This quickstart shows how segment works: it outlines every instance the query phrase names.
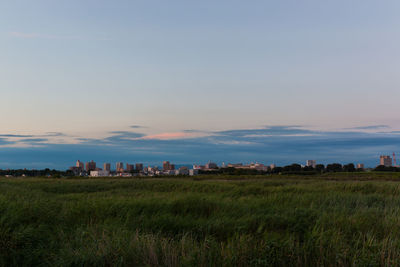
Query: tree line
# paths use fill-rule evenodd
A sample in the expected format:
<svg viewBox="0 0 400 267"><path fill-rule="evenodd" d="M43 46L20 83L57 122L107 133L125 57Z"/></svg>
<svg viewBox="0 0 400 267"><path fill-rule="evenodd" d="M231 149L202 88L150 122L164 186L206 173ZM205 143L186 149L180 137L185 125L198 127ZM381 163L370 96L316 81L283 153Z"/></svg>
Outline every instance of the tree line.
<svg viewBox="0 0 400 267"><path fill-rule="evenodd" d="M362 168L358 168L352 163L345 164L335 163L327 164L326 166L322 164L318 164L314 167L310 166L302 166L299 164L293 163L295 164L288 165L281 167L268 168L267 170L259 170L248 168L249 169L229 167L225 168L221 168L213 170L200 170L198 174L217 174L240 175L246 175L269 174L316 174L336 172L363 172L366 170ZM380 165L373 169L373 171L399 172L400 168L394 167L387 167Z"/></svg>
<svg viewBox="0 0 400 267"><path fill-rule="evenodd" d="M199 174L215 174L238 175L249 175L272 174L293 174L308 175L325 173L336 172L364 172L364 169L357 169L353 163L343 165L339 163L334 163L325 165L321 164L317 164L315 168L311 166L302 166L299 164L293 163L295 164L272 168L268 167L268 169L263 171L254 169L249 169L229 167L210 170L199 170ZM32 177L51 177L55 178L66 177L71 177L75 176L71 170L61 171L47 168L40 170L14 169L0 170L0 176L8 176L19 177L23 176ZM388 167L380 165L372 170L374 171L381 172L400 172L400 168L396 167Z"/></svg>
<svg viewBox="0 0 400 267"><path fill-rule="evenodd" d="M19 177L23 176L32 177L56 177L54 178L63 177L69 177L74 176L73 172L69 170L65 171L61 171L53 169L45 168L47 169L38 170L18 169L14 169L0 170L0 176L8 176Z"/></svg>

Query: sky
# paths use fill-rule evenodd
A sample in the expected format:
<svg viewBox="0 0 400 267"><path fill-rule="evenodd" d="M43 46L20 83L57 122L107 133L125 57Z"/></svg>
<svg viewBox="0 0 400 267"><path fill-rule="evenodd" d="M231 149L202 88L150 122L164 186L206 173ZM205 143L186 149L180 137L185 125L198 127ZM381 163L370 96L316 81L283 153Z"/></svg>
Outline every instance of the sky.
<svg viewBox="0 0 400 267"><path fill-rule="evenodd" d="M168 159L179 164L204 163L210 160L218 162L256 162L286 164L314 159L318 162L363 163L372 166L377 165L379 155L400 151L399 139L400 59L400 2L396 0L379 1L365 0L303 0L255 1L119 0L114 1L92 0L5 0L0 2L0 86L2 101L0 107L0 168L66 168L78 160L140 162L156 164Z"/></svg>

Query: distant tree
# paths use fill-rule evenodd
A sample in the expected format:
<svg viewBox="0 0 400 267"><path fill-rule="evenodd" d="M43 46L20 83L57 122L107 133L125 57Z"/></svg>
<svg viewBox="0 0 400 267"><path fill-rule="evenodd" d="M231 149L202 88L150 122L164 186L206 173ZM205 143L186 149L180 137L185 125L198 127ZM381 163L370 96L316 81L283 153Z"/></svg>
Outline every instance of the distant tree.
<svg viewBox="0 0 400 267"><path fill-rule="evenodd" d="M317 164L315 170L319 172L321 172L325 171L325 166L322 164Z"/></svg>
<svg viewBox="0 0 400 267"><path fill-rule="evenodd" d="M378 166L373 170L378 171L386 171L386 167L384 165L380 165Z"/></svg>
<svg viewBox="0 0 400 267"><path fill-rule="evenodd" d="M381 165L377 166L374 170L376 171L380 171L395 172L399 172L400 170L400 168L395 167L391 166L392 167L387 167L383 165Z"/></svg>
<svg viewBox="0 0 400 267"><path fill-rule="evenodd" d="M292 165L288 165L284 167L283 166L283 171L286 172L300 172L302 170L301 165L297 164L290 164Z"/></svg>
<svg viewBox="0 0 400 267"><path fill-rule="evenodd" d="M74 172L72 170L68 170L65 172L66 176L74 176Z"/></svg>
<svg viewBox="0 0 400 267"><path fill-rule="evenodd" d="M339 172L343 171L342 165L338 163L334 163L332 164L328 164L326 168L327 172Z"/></svg>
<svg viewBox="0 0 400 267"><path fill-rule="evenodd" d="M352 172L356 171L355 165L352 163L348 163L350 164L347 164L343 166L343 170L346 172Z"/></svg>
<svg viewBox="0 0 400 267"><path fill-rule="evenodd" d="M276 167L272 169L271 172L274 173L280 173L284 170L283 169L282 167Z"/></svg>

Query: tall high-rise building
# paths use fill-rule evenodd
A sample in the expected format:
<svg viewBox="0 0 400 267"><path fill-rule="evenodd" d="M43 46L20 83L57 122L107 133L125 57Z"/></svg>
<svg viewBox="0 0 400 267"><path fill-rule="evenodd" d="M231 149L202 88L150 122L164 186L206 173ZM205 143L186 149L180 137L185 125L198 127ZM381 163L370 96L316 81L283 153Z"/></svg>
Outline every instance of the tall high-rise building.
<svg viewBox="0 0 400 267"><path fill-rule="evenodd" d="M87 162L86 165L86 171L88 172L97 170L96 169L96 162L95 162L92 160L91 162Z"/></svg>
<svg viewBox="0 0 400 267"><path fill-rule="evenodd" d="M116 171L119 172L124 172L124 169L123 162L117 162L116 165Z"/></svg>
<svg viewBox="0 0 400 267"><path fill-rule="evenodd" d="M164 161L163 164L163 170L171 170L171 165L169 161Z"/></svg>
<svg viewBox="0 0 400 267"><path fill-rule="evenodd" d="M76 164L76 168L81 170L82 172L84 169L84 163L79 160L77 160Z"/></svg>
<svg viewBox="0 0 400 267"><path fill-rule="evenodd" d="M131 172L134 171L134 165L132 164L128 164L127 162L126 166L126 170L127 172Z"/></svg>
<svg viewBox="0 0 400 267"><path fill-rule="evenodd" d="M136 163L136 167L135 165L137 171L143 171L143 164L141 163Z"/></svg>
<svg viewBox="0 0 400 267"><path fill-rule="evenodd" d="M111 169L111 164L109 163L104 163L103 166L104 171L110 171Z"/></svg>
<svg viewBox="0 0 400 267"><path fill-rule="evenodd" d="M392 158L390 156L382 155L380 157L380 165L382 165L386 167L391 167L392 165Z"/></svg>
<svg viewBox="0 0 400 267"><path fill-rule="evenodd" d="M309 167L317 168L316 167L316 160L307 160L306 162L306 166Z"/></svg>

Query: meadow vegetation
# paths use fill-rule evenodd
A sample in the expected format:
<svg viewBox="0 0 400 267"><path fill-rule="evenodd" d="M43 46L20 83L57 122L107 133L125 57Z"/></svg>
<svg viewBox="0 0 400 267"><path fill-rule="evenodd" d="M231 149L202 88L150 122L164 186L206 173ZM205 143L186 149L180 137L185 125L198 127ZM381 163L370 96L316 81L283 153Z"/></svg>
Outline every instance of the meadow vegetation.
<svg viewBox="0 0 400 267"><path fill-rule="evenodd" d="M281 175L261 176L201 176L193 178L75 179L23 178L0 178L0 266L9 266L316 266L345 266L349 265L364 266L400 265L400 177L398 173L335 173L316 176L285 176Z"/></svg>

